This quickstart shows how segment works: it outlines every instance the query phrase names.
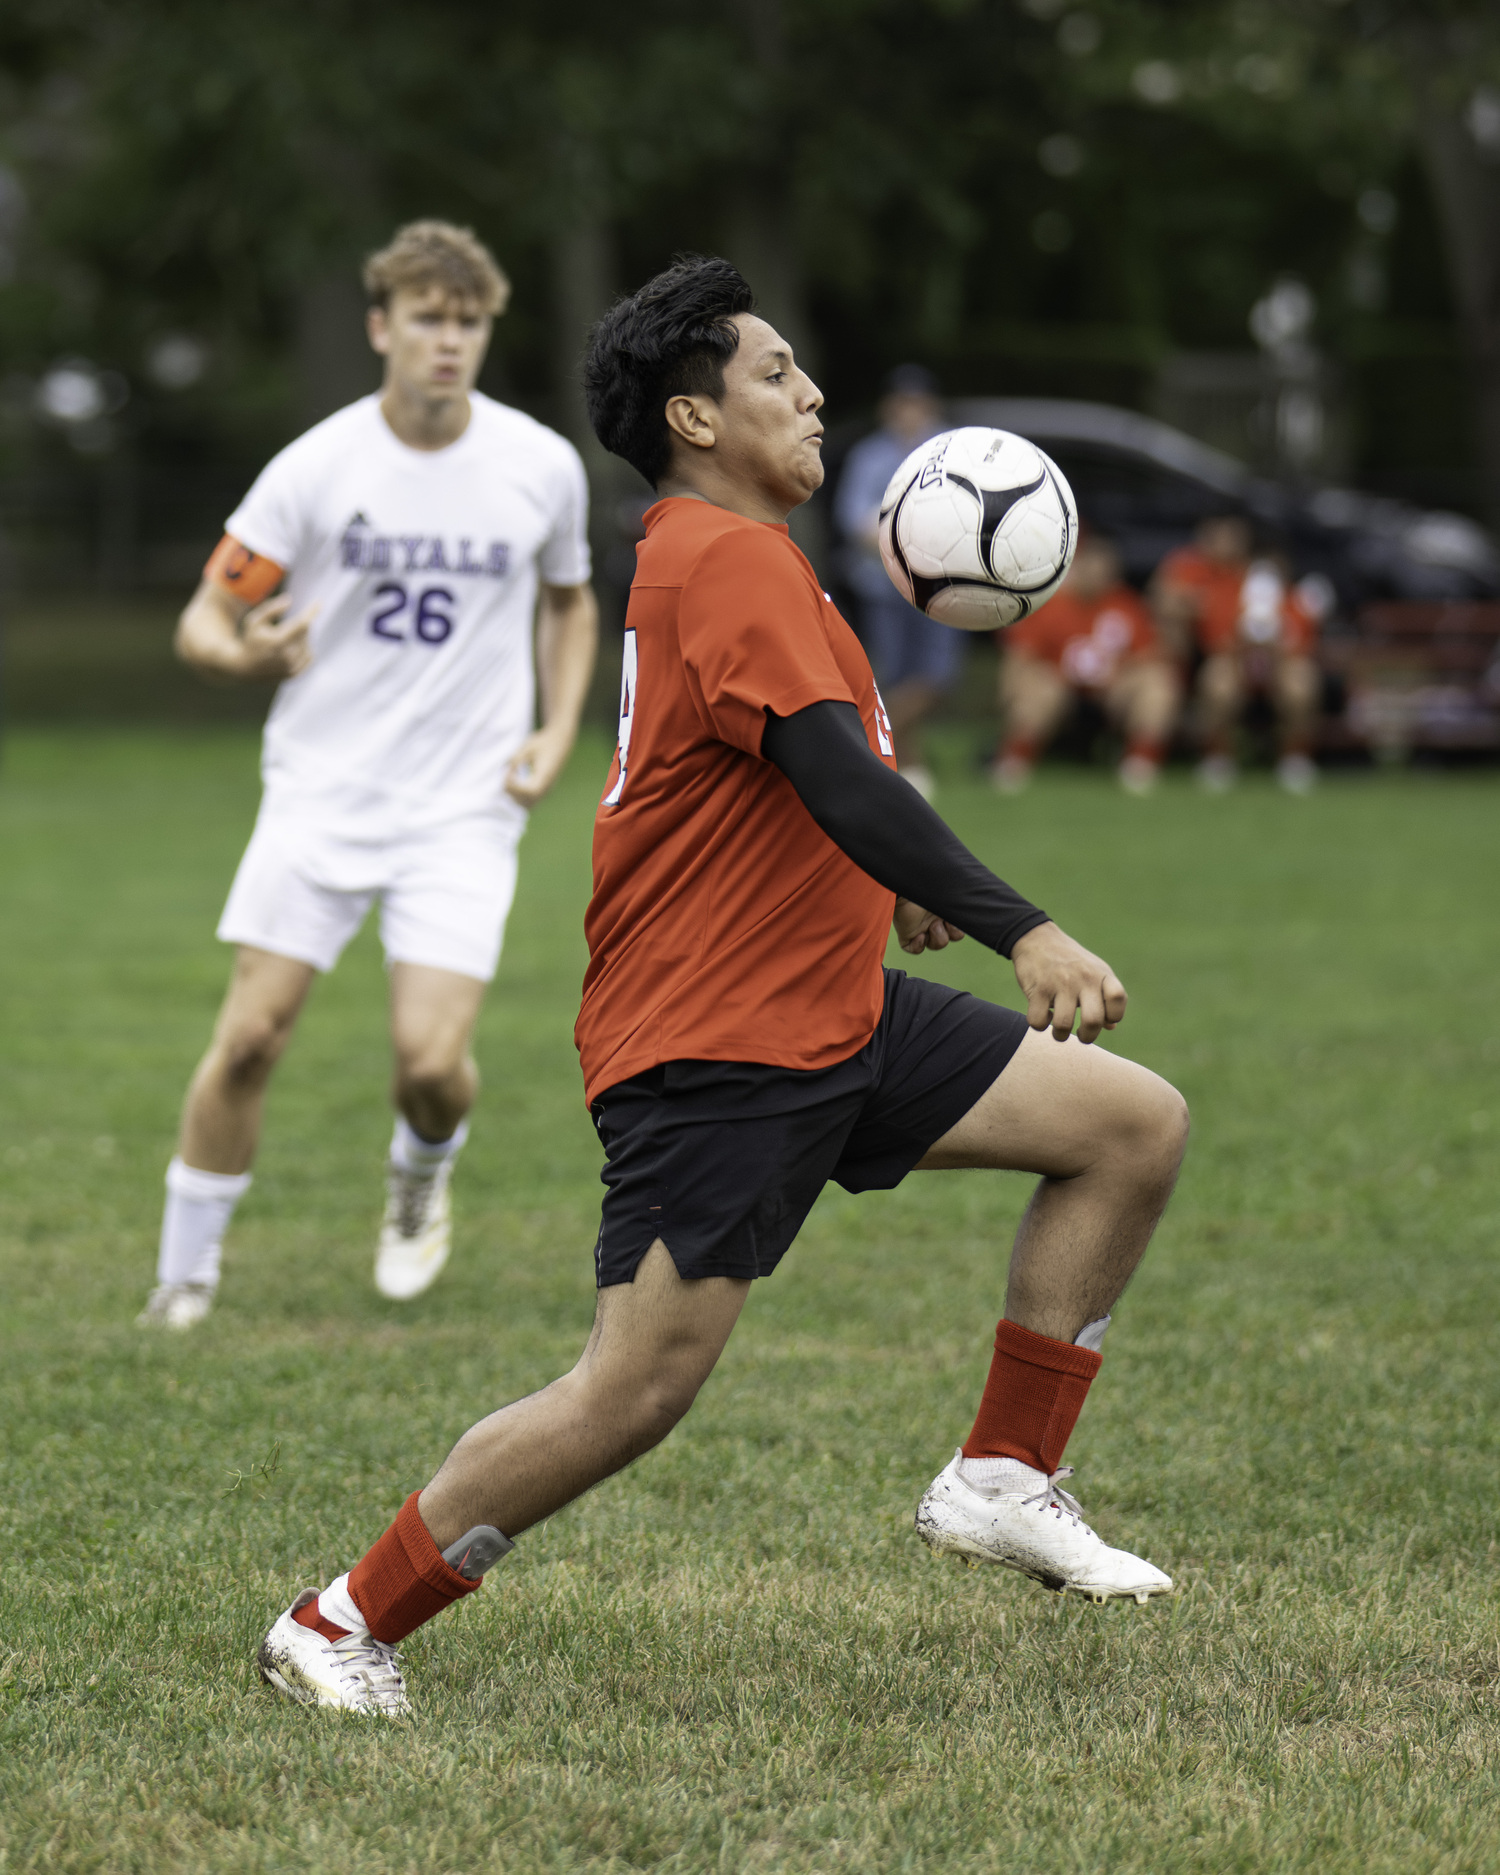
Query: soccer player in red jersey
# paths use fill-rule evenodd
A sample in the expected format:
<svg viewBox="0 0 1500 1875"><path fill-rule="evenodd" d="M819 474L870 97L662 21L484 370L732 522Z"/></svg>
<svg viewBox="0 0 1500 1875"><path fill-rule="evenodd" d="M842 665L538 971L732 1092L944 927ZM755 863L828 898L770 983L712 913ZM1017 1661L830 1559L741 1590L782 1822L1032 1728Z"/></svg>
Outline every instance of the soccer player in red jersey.
<svg viewBox="0 0 1500 1875"><path fill-rule="evenodd" d="M571 1372L476 1424L349 1574L299 1597L265 1636L258 1662L271 1685L301 1701L395 1714L409 1709L395 1644L470 1590L520 1534L664 1439L711 1372L757 1277L770 1275L829 1177L852 1191L891 1188L912 1170L978 1167L1031 1171L1040 1181L1018 1232L990 1371L970 1434L921 1499L916 1529L933 1548L1000 1564L1092 1600L1148 1600L1173 1586L1151 1563L1102 1543L1060 1485L1063 1451L1096 1371L1109 1314L1142 1254L1174 1184L1188 1129L1181 1097L1148 1070L1088 1045L1124 1016L1126 993L1112 970L977 861L895 770L889 728L864 653L789 537L785 517L822 482L820 394L724 260L682 260L615 307L594 331L584 373L595 432L657 488L629 602L618 752L596 818L588 968L577 1030L587 1094L606 1157L593 1333ZM1027 1015L882 967L891 924L910 953L968 934L1012 959Z"/></svg>
<svg viewBox="0 0 1500 1875"><path fill-rule="evenodd" d="M1197 530L1194 542L1169 554L1158 569L1151 590L1157 614L1167 632L1194 642L1202 657L1196 680L1196 702L1204 749L1198 778L1210 792L1223 792L1238 778L1234 752L1235 726L1250 695L1268 695L1277 715L1280 747L1276 778L1289 793L1306 794L1317 782L1313 752L1322 678L1314 655L1321 609L1314 583L1291 586L1285 564L1274 556L1252 557L1252 528L1242 515L1227 513L1206 517Z"/></svg>
<svg viewBox="0 0 1500 1875"><path fill-rule="evenodd" d="M991 775L1000 793L1017 792L1028 783L1037 756L1057 731L1078 696L1095 699L1124 733L1127 746L1117 774L1128 793L1147 794L1155 784L1180 703L1181 682L1144 601L1124 582L1118 553L1111 542L1099 534L1084 534L1068 577L1056 597L997 636L1002 654L998 693L1005 724L1005 739Z"/></svg>

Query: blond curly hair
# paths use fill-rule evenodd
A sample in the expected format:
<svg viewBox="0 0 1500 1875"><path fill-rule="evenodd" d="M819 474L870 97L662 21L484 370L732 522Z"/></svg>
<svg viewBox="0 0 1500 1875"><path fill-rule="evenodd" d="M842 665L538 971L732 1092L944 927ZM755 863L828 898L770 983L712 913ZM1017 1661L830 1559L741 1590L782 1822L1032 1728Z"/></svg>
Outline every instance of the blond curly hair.
<svg viewBox="0 0 1500 1875"><path fill-rule="evenodd" d="M388 245L368 257L361 273L371 304L385 309L396 291L441 287L451 296L493 317L503 312L510 296L510 282L491 253L472 230L430 218L409 223L400 228Z"/></svg>

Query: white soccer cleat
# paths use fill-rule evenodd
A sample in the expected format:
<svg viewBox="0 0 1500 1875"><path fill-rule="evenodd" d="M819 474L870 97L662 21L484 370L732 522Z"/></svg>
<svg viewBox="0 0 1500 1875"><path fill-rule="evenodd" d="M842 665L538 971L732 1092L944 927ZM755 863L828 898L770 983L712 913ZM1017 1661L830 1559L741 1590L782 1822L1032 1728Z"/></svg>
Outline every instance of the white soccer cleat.
<svg viewBox="0 0 1500 1875"><path fill-rule="evenodd" d="M1314 761L1304 753L1290 753L1281 757L1276 766L1276 780L1283 790L1294 795L1306 795L1316 787L1319 779L1319 771Z"/></svg>
<svg viewBox="0 0 1500 1875"><path fill-rule="evenodd" d="M1067 1590L1095 1603L1132 1598L1140 1605L1172 1591L1172 1578L1135 1555L1108 1546L1083 1520L1079 1504L1056 1483L1073 1472L1066 1466L1051 1476L1024 1467L1036 1484L1034 1492L994 1490L973 1486L960 1475L961 1449L925 1493L916 1512L916 1531L934 1551L1009 1567L1056 1591Z"/></svg>
<svg viewBox="0 0 1500 1875"><path fill-rule="evenodd" d="M136 1320L136 1325L143 1328L162 1327L180 1331L189 1329L204 1320L212 1307L216 1292L214 1286L198 1283L157 1284Z"/></svg>
<svg viewBox="0 0 1500 1875"><path fill-rule="evenodd" d="M395 1648L374 1639L366 1629L354 1630L336 1642L293 1620L294 1613L316 1598L317 1590L307 1590L276 1620L257 1652L256 1663L263 1679L277 1691L298 1703L392 1717L407 1716L411 1710Z"/></svg>
<svg viewBox="0 0 1500 1875"><path fill-rule="evenodd" d="M451 1244L451 1208L449 1194L453 1160L443 1161L431 1177L420 1179L395 1167L388 1167L388 1197L375 1262L375 1284L380 1293L391 1299L408 1300L428 1289L448 1261Z"/></svg>
<svg viewBox="0 0 1500 1875"><path fill-rule="evenodd" d="M1221 754L1211 754L1204 757L1197 766L1196 777L1198 784L1205 792L1216 795L1227 793L1235 786L1238 779L1238 766L1231 757Z"/></svg>
<svg viewBox="0 0 1500 1875"><path fill-rule="evenodd" d="M1015 755L997 758L990 766L989 773L991 784L995 791L1004 796L1012 796L1024 792L1031 782L1033 771L1032 763Z"/></svg>
<svg viewBox="0 0 1500 1875"><path fill-rule="evenodd" d="M1141 798L1148 796L1155 790L1159 777L1159 764L1145 755L1126 755L1117 769L1117 778L1121 789L1129 795Z"/></svg>

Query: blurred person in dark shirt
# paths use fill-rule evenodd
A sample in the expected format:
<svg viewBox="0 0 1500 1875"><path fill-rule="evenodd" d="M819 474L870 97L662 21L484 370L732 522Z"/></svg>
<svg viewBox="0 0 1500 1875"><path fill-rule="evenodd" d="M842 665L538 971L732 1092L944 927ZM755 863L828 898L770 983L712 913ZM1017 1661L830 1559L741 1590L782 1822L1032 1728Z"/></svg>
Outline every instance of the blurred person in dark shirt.
<svg viewBox="0 0 1500 1875"><path fill-rule="evenodd" d="M1070 573L1055 598L996 637L1002 653L998 693L1005 738L991 772L1000 793L1016 793L1028 783L1035 762L1081 698L1093 699L1125 737L1125 752L1117 773L1121 784L1130 794L1146 794L1154 787L1180 707L1181 681L1144 601L1124 580L1119 555L1112 541L1096 533L1084 533Z"/></svg>
<svg viewBox="0 0 1500 1875"><path fill-rule="evenodd" d="M1250 523L1239 513L1221 513L1202 520L1191 543L1166 556L1151 585L1154 610L1165 636L1201 656L1194 695L1203 752L1198 771L1200 782L1211 791L1224 791L1236 781L1235 731L1247 702L1256 694L1268 698L1276 714L1279 754L1275 776L1290 793L1307 793L1318 781L1313 752L1321 694L1321 675L1315 656L1318 628L1328 605L1317 581L1293 583L1286 559L1273 551L1257 555Z"/></svg>
<svg viewBox="0 0 1500 1875"><path fill-rule="evenodd" d="M835 520L845 543L844 572L857 601L857 625L883 695L892 730L899 770L928 799L936 788L925 755L921 725L955 681L962 662L963 634L926 616L900 596L885 571L878 548L878 523L882 497L893 474L910 452L943 428L943 412L934 375L921 365L906 364L889 375L878 411L880 427L852 448L841 475L835 503Z"/></svg>

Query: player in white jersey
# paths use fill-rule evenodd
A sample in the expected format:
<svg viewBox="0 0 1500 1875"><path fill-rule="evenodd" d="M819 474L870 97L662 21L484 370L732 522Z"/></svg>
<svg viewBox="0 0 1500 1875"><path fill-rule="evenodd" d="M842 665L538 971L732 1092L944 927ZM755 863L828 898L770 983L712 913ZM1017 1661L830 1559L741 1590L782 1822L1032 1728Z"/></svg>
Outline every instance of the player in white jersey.
<svg viewBox="0 0 1500 1875"><path fill-rule="evenodd" d="M383 389L321 422L274 458L233 515L178 628L178 653L207 676L282 679L265 726L262 806L217 932L238 954L211 1044L191 1083L168 1181L157 1281L141 1323L187 1328L207 1314L218 1285L221 1241L257 1148L265 1089L317 973L330 969L375 902L389 970L396 1118L375 1277L382 1294L405 1299L426 1289L448 1258L448 1184L478 1084L469 1044L486 985L497 965L528 808L549 789L570 753L592 668L597 630L586 533L587 487L579 455L561 436L472 389L509 286L489 253L468 231L427 221L410 225L366 265L370 343L384 359Z"/></svg>

